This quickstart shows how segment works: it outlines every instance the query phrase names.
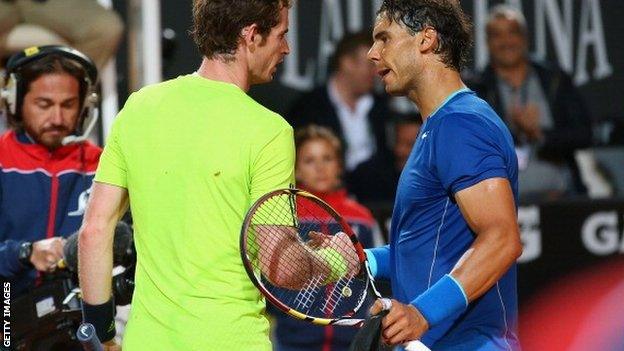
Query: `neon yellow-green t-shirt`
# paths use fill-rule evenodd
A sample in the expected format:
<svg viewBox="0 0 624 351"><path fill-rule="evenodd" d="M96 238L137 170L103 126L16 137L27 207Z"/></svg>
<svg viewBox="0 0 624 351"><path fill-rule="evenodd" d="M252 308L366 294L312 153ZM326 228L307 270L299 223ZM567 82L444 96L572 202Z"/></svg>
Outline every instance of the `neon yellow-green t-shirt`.
<svg viewBox="0 0 624 351"><path fill-rule="evenodd" d="M100 161L95 181L128 188L134 224L138 261L136 272L136 284L130 317L124 336L123 351L150 350L270 350L269 323L264 314L264 301L246 274L239 254L239 236L245 212L257 198L272 190L289 186L294 180L294 145L292 128L278 115L261 106L234 85L205 79L195 74L185 76L145 88L132 95L115 121Z"/></svg>

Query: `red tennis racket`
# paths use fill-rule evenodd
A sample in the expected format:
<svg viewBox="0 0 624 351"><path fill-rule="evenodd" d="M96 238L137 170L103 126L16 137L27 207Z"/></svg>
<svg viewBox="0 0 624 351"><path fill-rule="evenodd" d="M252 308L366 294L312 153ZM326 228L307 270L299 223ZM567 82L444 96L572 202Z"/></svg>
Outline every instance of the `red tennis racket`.
<svg viewBox="0 0 624 351"><path fill-rule="evenodd" d="M325 202L308 192L297 189L282 189L268 193L256 201L246 215L241 232L240 244L242 260L250 279L271 304L292 317L319 325L361 326L365 320L353 317L364 303L367 294L371 293L377 298L381 298L369 269L363 248L353 231L343 218ZM413 341L406 345L406 350L428 350L420 341Z"/></svg>

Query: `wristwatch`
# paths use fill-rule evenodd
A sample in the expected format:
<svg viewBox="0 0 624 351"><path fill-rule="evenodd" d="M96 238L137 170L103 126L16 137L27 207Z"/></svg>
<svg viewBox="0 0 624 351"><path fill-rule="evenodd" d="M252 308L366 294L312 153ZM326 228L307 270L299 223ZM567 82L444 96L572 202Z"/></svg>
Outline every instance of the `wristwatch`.
<svg viewBox="0 0 624 351"><path fill-rule="evenodd" d="M19 262L23 265L27 267L33 267L33 266L30 260L32 253L32 242L25 242L21 244L20 244L19 248L18 255Z"/></svg>

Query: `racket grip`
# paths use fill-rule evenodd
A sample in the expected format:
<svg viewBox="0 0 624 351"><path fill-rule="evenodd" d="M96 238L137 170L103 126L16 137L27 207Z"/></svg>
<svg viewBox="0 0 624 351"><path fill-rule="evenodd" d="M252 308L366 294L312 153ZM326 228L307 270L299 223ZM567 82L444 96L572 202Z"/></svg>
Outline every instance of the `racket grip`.
<svg viewBox="0 0 624 351"><path fill-rule="evenodd" d="M403 344L405 351L431 351L430 349L421 342L417 340L416 340L405 343L404 346Z"/></svg>
<svg viewBox="0 0 624 351"><path fill-rule="evenodd" d="M93 325L89 323L82 323L79 327L76 333L77 337L85 351L102 351L104 350L102 345L96 334L95 329Z"/></svg>

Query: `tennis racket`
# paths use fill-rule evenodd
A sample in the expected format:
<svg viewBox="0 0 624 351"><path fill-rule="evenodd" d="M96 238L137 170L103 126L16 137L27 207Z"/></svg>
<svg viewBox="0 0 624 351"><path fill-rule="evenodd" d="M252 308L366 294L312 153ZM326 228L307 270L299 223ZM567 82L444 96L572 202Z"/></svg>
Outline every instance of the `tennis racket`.
<svg viewBox="0 0 624 351"><path fill-rule="evenodd" d="M264 195L254 203L245 216L240 237L241 256L250 279L270 303L285 313L295 318L319 325L331 325L360 327L365 320L355 317L356 312L362 307L368 294L381 298L370 272L363 247L346 221L329 205L314 195L300 189L280 189ZM405 344L406 350L430 350L418 341L413 341Z"/></svg>
<svg viewBox="0 0 624 351"><path fill-rule="evenodd" d="M85 351L104 351L103 346L97 336L95 329L93 325L89 323L82 323L77 330L76 335L78 339L81 343Z"/></svg>

